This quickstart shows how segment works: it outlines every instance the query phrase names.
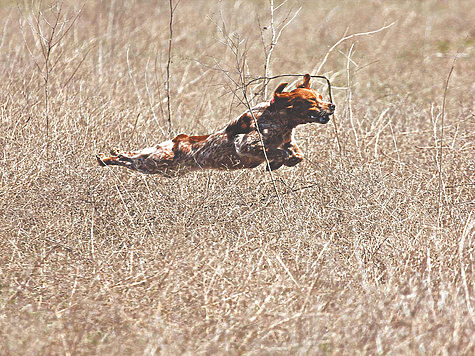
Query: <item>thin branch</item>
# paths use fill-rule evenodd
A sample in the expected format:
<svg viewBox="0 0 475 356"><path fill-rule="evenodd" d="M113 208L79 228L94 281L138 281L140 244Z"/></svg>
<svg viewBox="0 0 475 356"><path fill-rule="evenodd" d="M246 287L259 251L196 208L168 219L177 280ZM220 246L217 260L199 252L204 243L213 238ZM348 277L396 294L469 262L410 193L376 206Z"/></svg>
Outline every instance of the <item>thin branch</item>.
<svg viewBox="0 0 475 356"><path fill-rule="evenodd" d="M36 26L36 31L37 35L38 35L42 53L44 58L46 58L46 49L45 44L47 41L46 37L44 36L40 26L40 20L42 15L41 11L38 11L38 13L35 18Z"/></svg>
<svg viewBox="0 0 475 356"><path fill-rule="evenodd" d="M147 76L150 59L148 59L147 62L144 74L145 78L144 79L145 87L147 95L150 110L157 125L159 125L159 122L157 116L155 112L154 105L155 100L153 94L150 90L148 83L148 78Z"/></svg>
<svg viewBox="0 0 475 356"><path fill-rule="evenodd" d="M73 72L63 85L62 88L63 89L68 85L77 72L78 70L85 60L87 56L92 49L94 47L90 47L86 52L85 54L79 63L73 71Z"/></svg>
<svg viewBox="0 0 475 356"><path fill-rule="evenodd" d="M159 82L157 73L158 71L159 55L157 54L161 53L157 50L157 53L155 57L154 66L154 77L157 88L158 95L160 107L160 111L162 120L166 119L165 118L165 115L162 100L161 89L163 84L161 80ZM163 72L163 71L160 65L160 74L164 73ZM161 58L161 54L160 55L160 60ZM160 77L162 78L161 74ZM161 64L161 59L160 62Z"/></svg>
<svg viewBox="0 0 475 356"><path fill-rule="evenodd" d="M340 160L341 159L342 151L342 147L341 142L339 136L338 125L336 121L336 116L337 115L333 114L333 119L331 120L334 128L335 135L337 142L339 152L340 156Z"/></svg>
<svg viewBox="0 0 475 356"><path fill-rule="evenodd" d="M244 100L252 118L258 134L260 142L261 143L265 160L267 169L270 175L273 188L279 201L280 206L284 215L287 216L286 211L283 205L282 199L276 185L275 180L266 151L266 149L262 134L260 131L257 119L255 116L251 106L251 104L247 96L247 92L244 80L243 71L240 71L240 78L242 87L242 91Z"/></svg>
<svg viewBox="0 0 475 356"><path fill-rule="evenodd" d="M64 31L62 35L54 42L53 47L60 43L63 38L68 34L74 24L77 20L81 14L85 6L85 4L84 2L82 6L76 15L71 21L71 23L68 28Z"/></svg>
<svg viewBox="0 0 475 356"><path fill-rule="evenodd" d="M43 75L41 68L39 64L35 58L28 44L23 30L23 26L20 21L20 27L22 34L23 40L28 52L37 68L38 72L42 75Z"/></svg>
<svg viewBox="0 0 475 356"><path fill-rule="evenodd" d="M463 251L466 237L471 233L471 231L475 229L475 220L472 219L472 213L471 211L468 217L463 231L461 240L459 244L459 261L461 273L461 277L464 290L465 294L465 299L469 313L472 323L474 322L474 312L473 308L471 304L471 299L469 289L467 282L467 278L464 265Z"/></svg>
<svg viewBox="0 0 475 356"><path fill-rule="evenodd" d="M243 97L243 99L238 98L247 108L252 118L258 134L260 143L261 143L266 166L271 178L273 188L279 200L284 216L287 216L279 193L276 185L272 170L270 168L270 162L267 156L266 149L262 134L260 131L257 120L252 109L252 105L247 95L247 88L251 82L246 83L244 74L245 60L245 53L241 55L239 48L243 42L238 37L236 41L233 41L226 32L224 28L215 23L215 25L224 37L226 46L232 51L236 61L236 67L239 78L239 83L230 76L229 71L221 70L237 88L241 90ZM217 66L221 68L220 64L215 61ZM261 78L256 80L263 79Z"/></svg>
<svg viewBox="0 0 475 356"><path fill-rule="evenodd" d="M326 62L329 56L338 45L347 40L356 37L374 34L382 31L392 26L397 22L395 21L390 24L382 27L376 30L365 32L358 33L343 37L332 46L327 52L324 58L317 69L312 71L313 72L319 73Z"/></svg>
<svg viewBox="0 0 475 356"><path fill-rule="evenodd" d="M143 103L142 97L138 88L135 78L134 78L130 64L129 58L129 54L130 46L128 46L126 52L126 64L127 62L128 73L133 85L139 101L140 106L142 106L142 101Z"/></svg>
<svg viewBox="0 0 475 356"><path fill-rule="evenodd" d="M173 0L169 0L170 15L169 24L169 35L168 56L166 70L166 90L167 102L168 120L169 128L170 132L172 123L171 118L171 114L170 91L170 72L171 62L172 50L173 28L173 18L174 12L178 3L173 8Z"/></svg>
<svg viewBox="0 0 475 356"><path fill-rule="evenodd" d="M357 131L355 127L354 119L352 109L352 93L351 86L350 65L351 61L350 60L352 52L354 47L354 43L353 43L350 48L348 54L347 59L348 57L346 70L347 72L347 105L347 119L349 119L355 138L355 144L358 150L360 156L361 158L361 153Z"/></svg>
<svg viewBox="0 0 475 356"><path fill-rule="evenodd" d="M275 11L283 5L286 1L274 8L274 0L270 0L270 27L272 35L271 40L270 46L268 51L265 50L266 54L266 60L264 66L264 77L269 77L270 73L270 63L272 54L281 36L283 31L289 24L293 22L293 21L299 13L302 8L301 6L286 23L287 16L283 21L281 25L280 30L276 34L276 29L274 23L274 17ZM267 79L264 83L264 100L267 100L268 88L268 83Z"/></svg>
<svg viewBox="0 0 475 356"><path fill-rule="evenodd" d="M296 17L299 13L301 11L302 7L300 7L294 14L291 19L286 22L281 28L276 38L276 42L280 39L280 35L281 37L283 31Z"/></svg>
<svg viewBox="0 0 475 356"><path fill-rule="evenodd" d="M272 35L269 49L267 53L266 60L264 67L264 76L268 78L270 69L269 68L271 56L274 48L276 44L276 33L274 23L274 1L270 0L270 27ZM267 100L267 80L264 84L264 100Z"/></svg>
<svg viewBox="0 0 475 356"><path fill-rule="evenodd" d="M49 113L50 109L50 80L51 74L58 63L64 52L60 52L55 61L53 61L53 49L63 40L79 17L85 4L72 20L69 26L64 31L66 21L60 21L63 14L63 1L51 5L47 10L53 17L53 22L48 21L47 16L39 7L37 11L31 10L29 17L33 17L33 20L28 19L24 14L19 3L17 3L17 7L22 17L26 19L29 25L34 40L37 42L36 47L39 45L43 61L41 67L34 55L28 44L20 21L20 25L25 45L40 75L42 76L44 84L43 88L44 92L44 106L45 104L44 114L46 122L46 137L47 147L46 152L49 153L49 135L50 117ZM84 60L83 59L70 77L66 82L66 86L75 74L77 70ZM42 25L46 28L47 34L43 33Z"/></svg>
<svg viewBox="0 0 475 356"><path fill-rule="evenodd" d="M443 175L443 152L444 128L444 123L447 93L450 79L454 69L458 53L453 60L451 68L447 77L444 90L442 110L441 123L440 148L439 148L438 181L438 228L439 234L443 228L442 210L442 206L441 199L442 201Z"/></svg>

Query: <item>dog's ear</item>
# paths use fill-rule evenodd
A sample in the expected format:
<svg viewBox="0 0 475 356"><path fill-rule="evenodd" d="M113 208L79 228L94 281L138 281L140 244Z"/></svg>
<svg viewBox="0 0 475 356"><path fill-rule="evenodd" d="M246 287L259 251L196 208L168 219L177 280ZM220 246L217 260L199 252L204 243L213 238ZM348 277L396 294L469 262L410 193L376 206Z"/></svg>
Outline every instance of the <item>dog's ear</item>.
<svg viewBox="0 0 475 356"><path fill-rule="evenodd" d="M285 93L283 92L284 88L289 84L285 82L286 83L281 83L275 90L273 96L273 100L272 98L271 104L274 104L274 102L278 102L283 100L281 99L284 99L288 97L289 93Z"/></svg>
<svg viewBox="0 0 475 356"><path fill-rule="evenodd" d="M285 88L288 84L289 83L285 82L280 84L279 85L275 90L274 93L274 97L277 94L281 94Z"/></svg>
<svg viewBox="0 0 475 356"><path fill-rule="evenodd" d="M285 107L289 107L289 101L290 93L283 93L284 88L290 83L282 83L275 89L274 93L274 97L270 102L272 107L276 109L280 109Z"/></svg>
<svg viewBox="0 0 475 356"><path fill-rule="evenodd" d="M303 78L303 82L296 87L300 88L310 88L310 82L311 78L309 74L305 74Z"/></svg>

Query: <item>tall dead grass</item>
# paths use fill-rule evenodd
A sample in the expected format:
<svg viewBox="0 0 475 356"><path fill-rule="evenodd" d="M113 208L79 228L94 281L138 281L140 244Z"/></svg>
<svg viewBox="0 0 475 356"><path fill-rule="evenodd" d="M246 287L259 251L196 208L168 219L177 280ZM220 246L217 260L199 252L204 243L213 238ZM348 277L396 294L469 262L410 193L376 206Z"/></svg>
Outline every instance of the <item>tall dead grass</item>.
<svg viewBox="0 0 475 356"><path fill-rule="evenodd" d="M261 169L233 172L206 171L172 179L96 167L93 154L117 145L125 149L149 146L169 137L165 84L169 33L169 2L87 2L67 36L53 50L46 109L43 76L34 64L43 58L37 37L27 24L37 13L34 7L1 2L0 41L1 170L0 181L0 354L296 354L473 354L474 350L474 157L474 10L469 1L324 2L285 3L276 15L276 24L301 5L303 9L285 30L272 52L271 73L306 72L319 67L331 46L347 35L375 30L396 20L396 24L381 32L345 40L330 53L320 72L332 78L336 108L335 126L308 125L297 130L297 138L307 158L302 164L274 172L275 183L284 209L280 206L269 175ZM174 13L170 85L172 133L204 134L216 130L244 110L237 82L236 58L222 36L238 40L246 60L244 75L264 75L269 39L269 4L265 1L181 1ZM445 82L455 54L460 52L446 95L444 137L441 143L441 117ZM67 1L60 21L71 21L82 7ZM444 224L439 224L439 200ZM442 165L438 165L440 148L443 152Z"/></svg>

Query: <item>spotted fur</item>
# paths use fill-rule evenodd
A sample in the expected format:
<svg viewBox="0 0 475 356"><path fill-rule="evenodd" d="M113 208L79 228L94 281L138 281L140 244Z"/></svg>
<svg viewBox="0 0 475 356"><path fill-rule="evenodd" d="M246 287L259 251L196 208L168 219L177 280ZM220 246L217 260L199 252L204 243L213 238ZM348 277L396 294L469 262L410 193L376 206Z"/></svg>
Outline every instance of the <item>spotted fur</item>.
<svg viewBox="0 0 475 356"><path fill-rule="evenodd" d="M160 174L166 176L182 174L192 171L207 169L232 170L257 167L268 159L270 164L270 169L275 170L283 165L291 167L297 164L303 160L303 154L293 138L294 128L299 125L316 122L326 125L334 111L335 106L331 103L324 101L316 91L310 88L310 75L306 74L301 84L295 89L289 92L282 92L288 83L281 83L275 90L272 101L262 103L245 112L222 129L213 134L201 136L189 136L185 134L181 134L172 139L161 143L154 147L132 152L125 152L115 149L111 150L111 157L96 156L100 166L117 165L148 174Z"/></svg>

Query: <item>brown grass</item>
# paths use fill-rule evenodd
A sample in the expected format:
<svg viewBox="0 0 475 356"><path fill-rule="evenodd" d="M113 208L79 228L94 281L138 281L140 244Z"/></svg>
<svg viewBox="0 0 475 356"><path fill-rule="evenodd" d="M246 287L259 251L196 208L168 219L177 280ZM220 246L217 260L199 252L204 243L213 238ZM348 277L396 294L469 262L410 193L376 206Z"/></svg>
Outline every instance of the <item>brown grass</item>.
<svg viewBox="0 0 475 356"><path fill-rule="evenodd" d="M33 60L41 65L43 57L26 21L32 18L32 7L22 6L23 16L12 2L0 1L0 95L1 117L0 148L0 354L8 354L384 354L473 354L475 349L474 302L474 101L475 11L470 1L426 1L307 1L293 23L286 28L272 54L271 74L306 72L318 67L330 47L345 35L374 30L395 21L393 26L376 34L344 40L329 56L320 73L332 78L339 141L332 125L307 125L296 132L307 159L295 168L284 168L274 173L282 208L264 168L234 172L208 171L171 179L96 166L94 155L116 145L127 150L149 146L169 137L165 86L169 29L169 2L88 2L72 29L51 52L48 113L45 106L44 81ZM258 25L270 22L268 1L181 1L174 14L171 77L172 133L205 134L217 129L244 110L239 91L230 79L239 80L236 59L216 25L226 29L229 38L242 40L240 54L246 58L245 75L262 76L266 58ZM440 142L440 123L445 83L456 52L460 52L446 96L444 139ZM71 20L81 7L65 2L62 11ZM276 25L291 8L291 1L276 12ZM439 188L441 192L441 225L438 220ZM443 165L439 167L439 147L443 147ZM266 44L269 38L268 30L261 30Z"/></svg>

